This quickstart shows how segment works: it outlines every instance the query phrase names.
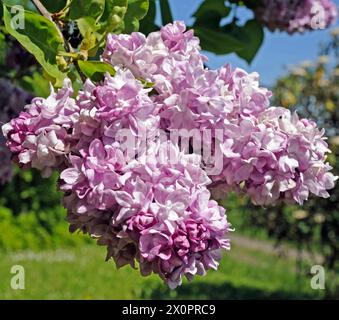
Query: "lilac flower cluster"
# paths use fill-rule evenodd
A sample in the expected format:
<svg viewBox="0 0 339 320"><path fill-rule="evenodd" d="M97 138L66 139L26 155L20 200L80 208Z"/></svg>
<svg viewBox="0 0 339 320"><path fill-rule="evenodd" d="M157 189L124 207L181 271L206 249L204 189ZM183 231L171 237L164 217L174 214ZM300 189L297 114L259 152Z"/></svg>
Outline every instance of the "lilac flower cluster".
<svg viewBox="0 0 339 320"><path fill-rule="evenodd" d="M325 162L328 150L323 131L319 131L314 123L305 119L299 120L297 115L291 115L289 110L270 106L271 91L259 86L259 78L257 73L249 74L238 68L233 70L227 65L218 70L209 70L204 67L205 57L199 53L199 41L190 31L184 32L185 26L178 22L174 25L165 27L158 33L153 33L146 38L137 32L131 35L112 35L108 40L106 49L103 55L104 60L115 66L119 65L130 68L136 75L141 76L154 83L158 94L152 100L160 104L161 128L165 130L178 129L197 129L201 132L218 129L223 131L222 139L217 137L216 147L225 156L215 161L222 161L222 173L211 176L213 183L210 187L216 197L232 189L241 189L249 195L255 204L264 205L274 204L280 201L303 203L311 192L317 196L328 197L327 189L333 188L336 178L328 171L332 168ZM157 52L154 56L149 52Z"/></svg>
<svg viewBox="0 0 339 320"><path fill-rule="evenodd" d="M60 188L64 193L64 203L67 208L71 231L81 230L97 239L98 244L107 246L107 259L113 258L118 267L128 264L134 267L138 264L142 275L157 273L172 289L181 284L183 277L191 280L195 274L204 275L208 269L217 269L221 251L231 247L227 237L230 227L223 208L211 198L211 191L216 195L234 189L248 194L256 204L267 205L281 201L302 203L311 193L323 197L329 196L326 190L332 188L336 179L326 161L327 146L323 134L312 121L301 119L282 108L270 107L269 99L272 93L259 86L258 73L249 74L240 69L231 69L228 65L218 70L209 70L204 67L205 57L200 54L199 40L180 22L175 22L146 37L139 32L128 35L109 35L102 59L115 67L115 76L106 75L100 83L94 84L88 79L75 99L70 81L66 79L63 88L46 99L35 98L19 116L2 127L7 144L17 162L24 167L35 167L48 176L52 170L60 171ZM203 164L205 160L196 149L183 150L182 144L171 139L171 134L181 129L194 130L194 139L202 140L201 134L211 131L211 142L206 144L213 148L215 161L221 166L219 174L210 174Z"/></svg>
<svg viewBox="0 0 339 320"><path fill-rule="evenodd" d="M183 275L191 280L195 274L204 275L209 268L217 269L221 249L229 249L230 245L226 235L229 230L229 225L226 219L225 210L210 198L210 194L206 187L210 181L205 172L189 158L196 156L181 154L178 147L166 142L151 144L146 154L127 164L121 152L110 144L105 145L98 138L90 144L88 153L80 157L73 157L71 161L73 166L61 172L61 178L64 182L61 186L62 190L66 191L65 204L69 212L69 220L73 230L80 229L98 238L98 244L108 246L107 260L112 257L118 267L129 264L135 268L135 261L139 262L141 275L147 275L154 271L173 288L181 284ZM174 155L173 163L161 160L168 152Z"/></svg>
<svg viewBox="0 0 339 320"><path fill-rule="evenodd" d="M319 130L314 122L306 119L299 119L296 113L292 114L289 110L283 108L271 107L260 114L258 118L246 118L241 120L238 126L229 126L229 134L220 147L224 157L224 168L222 174L215 179L214 189L226 189L224 185L234 185L235 188L239 187L250 196L254 204L267 206L282 201L289 203L297 202L302 205L311 193L317 196L326 198L330 196L326 189L333 189L336 178L328 171L332 169L326 161L326 153L330 151L324 139L324 130Z"/></svg>
<svg viewBox="0 0 339 320"><path fill-rule="evenodd" d="M298 32L302 33L307 30L318 29L323 29L329 26L335 22L337 17L337 9L335 3L330 0L277 0L273 1L269 0L261 0L255 8L254 10L256 18L271 31L278 30L287 32L291 34Z"/></svg>
<svg viewBox="0 0 339 320"><path fill-rule="evenodd" d="M3 124L7 122L12 118L18 115L24 105L32 98L30 94L23 90L17 87L12 84L7 80L0 80L0 124ZM0 185L5 183L11 180L12 174L12 169L11 154L6 146L6 141L4 137L0 134Z"/></svg>
<svg viewBox="0 0 339 320"><path fill-rule="evenodd" d="M113 257L118 267L128 264L134 266L137 260L143 275L153 272L158 274L173 288L180 284L184 275L190 279L196 274L204 275L209 268L217 268L221 249L229 249L229 242L225 235L230 231L224 209L211 199L206 186L212 182L200 167L195 155L184 155L177 146L160 141L158 131L160 124L159 105L151 100L149 94L151 89L145 89L140 81L136 79L130 71L117 68L116 76L107 75L102 83L95 85L88 79L76 100L72 98L73 92L68 79L64 83L64 87L57 92L52 91L47 99L35 98L19 116L3 126L3 132L7 139L7 144L19 165L37 168L47 177L55 168L60 171L60 187L65 193L64 200L72 230L80 229L98 238L98 243L108 247L108 258ZM123 138L118 135L122 130L127 130L137 139L146 137L146 144L138 143L134 154L125 153ZM172 156L171 161L166 160L167 148Z"/></svg>

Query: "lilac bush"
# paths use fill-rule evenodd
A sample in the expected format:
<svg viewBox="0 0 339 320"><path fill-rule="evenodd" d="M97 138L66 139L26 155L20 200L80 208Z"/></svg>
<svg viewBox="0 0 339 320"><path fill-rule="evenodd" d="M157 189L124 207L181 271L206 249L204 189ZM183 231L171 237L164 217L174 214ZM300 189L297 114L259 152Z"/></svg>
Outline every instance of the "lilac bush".
<svg viewBox="0 0 339 320"><path fill-rule="evenodd" d="M337 9L335 3L330 0L277 0L273 1L269 0L263 0L254 8L254 12L257 19L271 31L278 30L287 32L291 34L298 32L302 33L307 30L316 29L322 29L326 28L336 21L337 15Z"/></svg>
<svg viewBox="0 0 339 320"><path fill-rule="evenodd" d="M270 106L270 91L259 86L258 74L225 66L218 70L209 70L204 65L206 58L200 53L199 40L182 22L174 22L147 36L140 33L109 35L102 59L112 65L116 72L114 76L106 74L102 81L95 83L88 79L75 97L70 80L66 79L62 88L45 99L35 98L20 115L3 126L3 132L15 160L20 166L38 168L46 177L55 169L60 173L60 188L64 193L64 204L67 209L71 232L80 230L96 238L99 245L107 246L107 259L113 258L118 268L127 264L135 268L138 263L142 275L158 274L172 289L181 284L184 276L190 280L196 275L204 275L208 269L217 269L222 251L231 249L228 233L232 230L223 208L214 200L232 189L246 194L258 205L273 205L282 201L302 204L311 195L327 197L337 178L330 172L331 168L326 161L328 149L323 130L319 130L313 121L299 118L286 109ZM211 156L220 168L218 173L210 173L205 166L206 160L193 143L185 150L182 141L173 139L172 134L181 130L194 130L193 140L201 141L200 150L210 146L213 152ZM206 143L201 135L210 131L210 142Z"/></svg>

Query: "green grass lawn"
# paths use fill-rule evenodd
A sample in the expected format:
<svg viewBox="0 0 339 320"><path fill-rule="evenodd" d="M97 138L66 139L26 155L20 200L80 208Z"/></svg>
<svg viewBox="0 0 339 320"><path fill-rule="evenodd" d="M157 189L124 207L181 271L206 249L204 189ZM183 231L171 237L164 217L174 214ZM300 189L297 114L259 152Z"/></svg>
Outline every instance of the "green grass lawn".
<svg viewBox="0 0 339 320"><path fill-rule="evenodd" d="M285 259L280 259L273 255L240 247L233 246L231 252L225 254L219 270L210 272L204 277L197 277L191 283L185 282L179 289L172 291L168 289L156 275L143 279L137 271L127 266L117 271L113 262L104 262L105 249L94 245L85 245L81 247L62 249L55 251L32 252L28 251L9 253L0 253L0 299L157 299L210 299L274 298L285 299L304 298L319 299L325 292L311 289L309 276L306 269L304 274L298 280L295 273L295 262ZM17 264L22 265L25 269L25 290L13 290L10 286L10 280L13 275L10 272L11 266Z"/></svg>

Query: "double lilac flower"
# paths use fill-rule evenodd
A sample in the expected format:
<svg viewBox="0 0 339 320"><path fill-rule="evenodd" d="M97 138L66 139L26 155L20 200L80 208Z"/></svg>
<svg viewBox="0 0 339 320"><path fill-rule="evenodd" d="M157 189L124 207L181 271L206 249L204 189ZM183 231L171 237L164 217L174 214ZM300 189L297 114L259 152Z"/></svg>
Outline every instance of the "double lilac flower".
<svg viewBox="0 0 339 320"><path fill-rule="evenodd" d="M254 9L256 18L271 31L279 30L288 32L290 35L297 32L302 33L307 30L318 29L322 29L326 28L335 22L338 14L336 4L330 0L262 0L260 0Z"/></svg>
<svg viewBox="0 0 339 320"><path fill-rule="evenodd" d="M0 82L0 124L3 124L7 122L12 118L18 115L22 109L22 108L28 101L32 99L31 95L25 91L17 87L12 84L7 80L2 79ZM6 140L0 133L0 185L6 183L10 181L12 177L12 169L11 154L6 146Z"/></svg>

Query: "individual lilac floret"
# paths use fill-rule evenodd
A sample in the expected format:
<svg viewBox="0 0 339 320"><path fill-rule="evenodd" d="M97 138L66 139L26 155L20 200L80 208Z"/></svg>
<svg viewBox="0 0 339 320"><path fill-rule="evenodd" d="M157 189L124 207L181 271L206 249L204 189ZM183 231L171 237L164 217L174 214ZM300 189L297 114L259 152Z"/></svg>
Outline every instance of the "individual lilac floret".
<svg viewBox="0 0 339 320"><path fill-rule="evenodd" d="M337 11L336 4L330 0L302 0L298 1L292 0L261 0L254 10L256 18L271 31L278 30L287 32L290 34L297 32L303 33L306 30L313 30L326 28L335 22L337 18Z"/></svg>

